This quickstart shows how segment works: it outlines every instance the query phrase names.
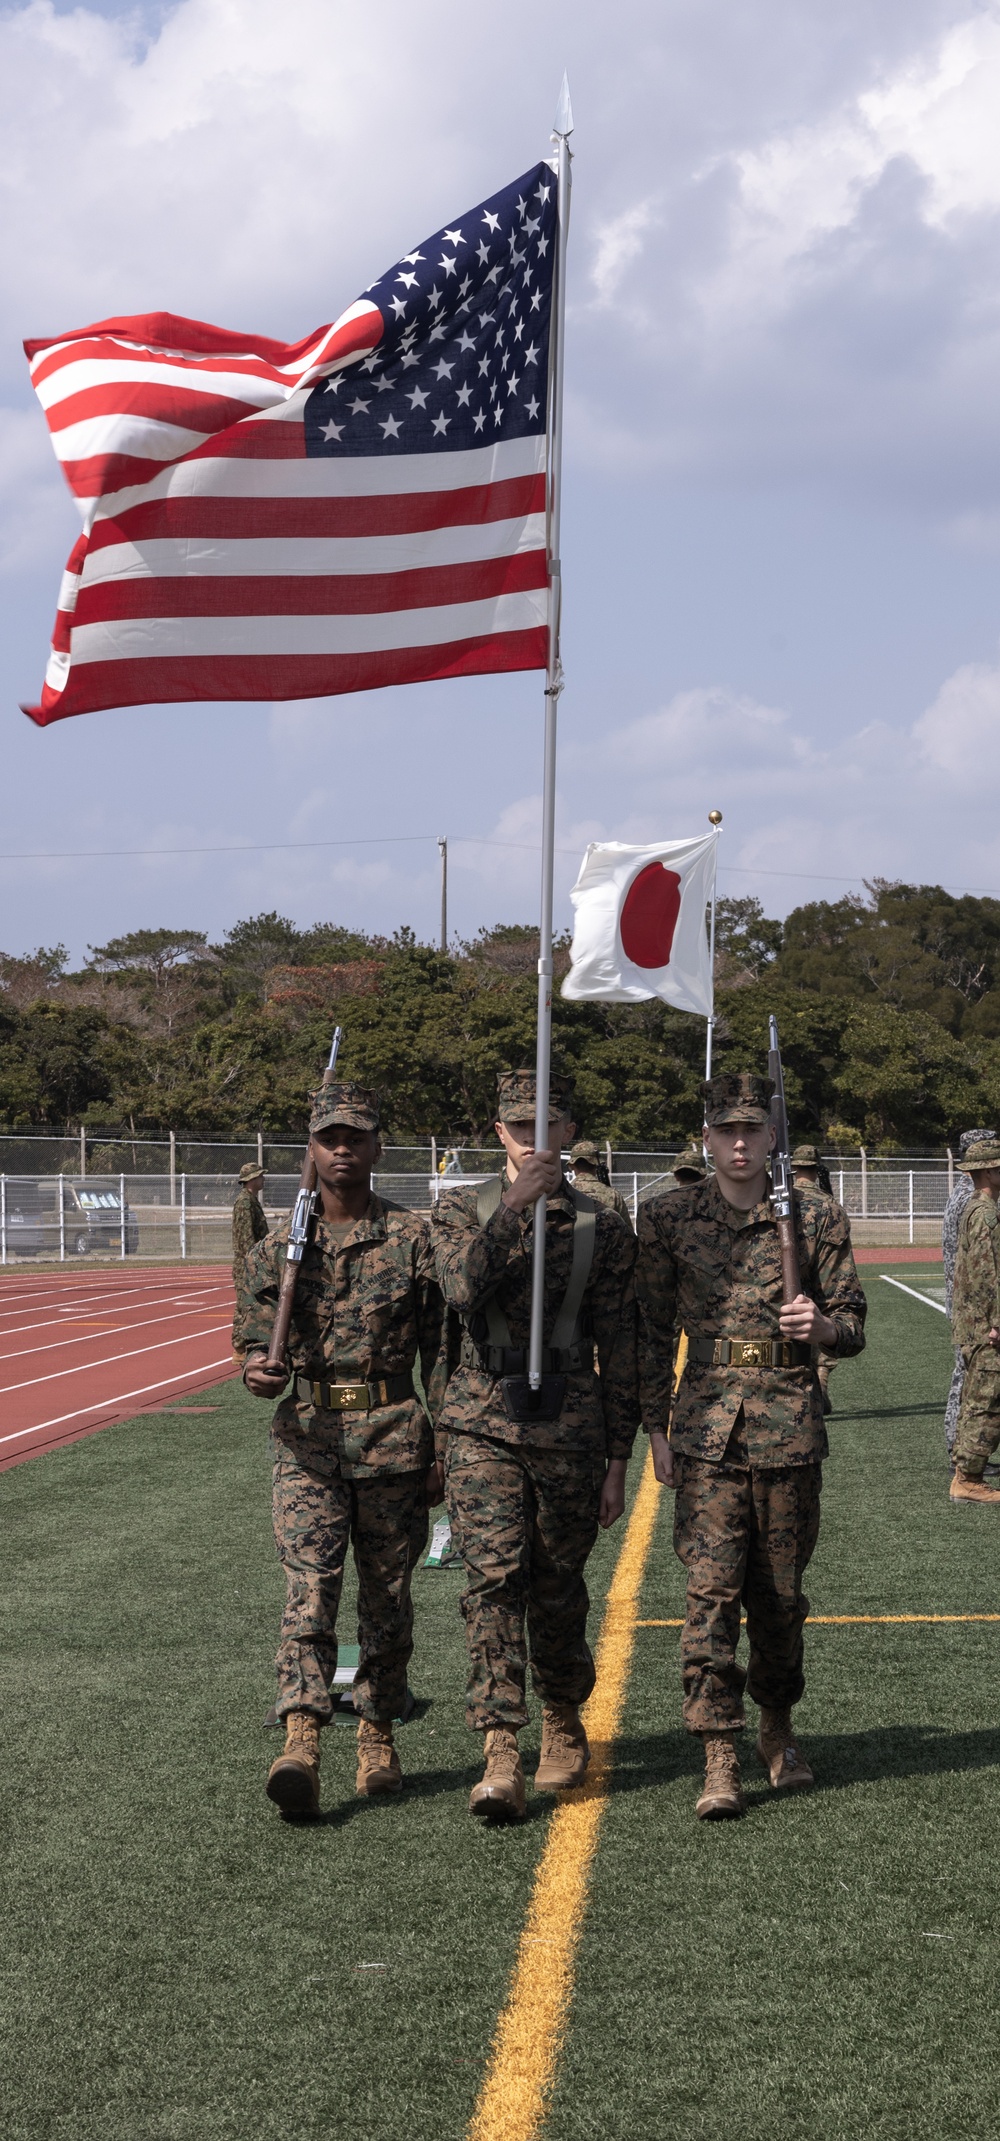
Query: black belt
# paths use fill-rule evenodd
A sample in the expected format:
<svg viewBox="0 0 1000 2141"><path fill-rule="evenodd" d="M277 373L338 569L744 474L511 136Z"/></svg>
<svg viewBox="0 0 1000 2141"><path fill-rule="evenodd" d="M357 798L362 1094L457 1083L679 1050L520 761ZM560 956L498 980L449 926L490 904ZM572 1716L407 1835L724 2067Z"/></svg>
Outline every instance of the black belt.
<svg viewBox="0 0 1000 2141"><path fill-rule="evenodd" d="M688 1361L693 1365L787 1368L813 1365L813 1349L809 1344L779 1339L734 1339L703 1337L688 1337Z"/></svg>
<svg viewBox="0 0 1000 2141"><path fill-rule="evenodd" d="M461 1365L495 1377L527 1375L529 1368L529 1348L484 1344L478 1346L468 1333L463 1333L461 1349ZM593 1371L593 1342L575 1344L567 1348L542 1347L541 1366L543 1373L558 1374Z"/></svg>
<svg viewBox="0 0 1000 2141"><path fill-rule="evenodd" d="M407 1371L367 1382L328 1382L314 1380L301 1373L295 1374L295 1397L325 1410L365 1412L403 1401L415 1395L412 1372Z"/></svg>

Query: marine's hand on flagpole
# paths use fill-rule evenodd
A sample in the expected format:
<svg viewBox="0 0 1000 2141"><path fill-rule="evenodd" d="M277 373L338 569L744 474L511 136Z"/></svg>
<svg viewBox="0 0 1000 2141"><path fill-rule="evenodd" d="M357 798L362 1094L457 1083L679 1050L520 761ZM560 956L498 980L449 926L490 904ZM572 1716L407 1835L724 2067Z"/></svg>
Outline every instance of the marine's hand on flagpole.
<svg viewBox="0 0 1000 2141"><path fill-rule="evenodd" d="M540 1150L529 1154L524 1160L516 1177L507 1183L502 1200L509 1209L520 1212L537 1202L539 1197L554 1195L559 1189L562 1173L561 1155L558 1151Z"/></svg>

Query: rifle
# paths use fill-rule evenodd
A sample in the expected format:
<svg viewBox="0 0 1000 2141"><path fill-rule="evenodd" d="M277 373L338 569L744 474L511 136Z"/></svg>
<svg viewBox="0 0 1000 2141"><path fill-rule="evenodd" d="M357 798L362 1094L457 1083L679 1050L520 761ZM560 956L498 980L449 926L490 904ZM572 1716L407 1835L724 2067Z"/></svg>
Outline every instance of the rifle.
<svg viewBox="0 0 1000 2141"><path fill-rule="evenodd" d="M303 1253L310 1236L316 1205L317 1170L308 1145L291 1220L288 1244L270 1346L264 1366L268 1372L285 1372L287 1343ZM342 1037L342 1028L338 1025L334 1031L330 1054L322 1079L322 1088L326 1088L333 1078Z"/></svg>
<svg viewBox="0 0 1000 2141"><path fill-rule="evenodd" d="M801 1278L795 1229L795 1199L781 1057L776 1018L771 1016L769 1022L769 1039L768 1074L775 1088L770 1107L771 1123L777 1135L771 1158L772 1185L771 1200L776 1219L781 1257L783 1300L787 1305L801 1293Z"/></svg>

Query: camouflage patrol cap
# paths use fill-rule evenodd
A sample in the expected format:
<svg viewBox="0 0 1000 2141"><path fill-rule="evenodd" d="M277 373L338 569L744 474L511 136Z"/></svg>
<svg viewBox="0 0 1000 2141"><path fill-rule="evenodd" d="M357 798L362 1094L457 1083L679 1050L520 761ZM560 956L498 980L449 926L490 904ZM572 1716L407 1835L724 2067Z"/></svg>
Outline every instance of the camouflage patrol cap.
<svg viewBox="0 0 1000 2141"><path fill-rule="evenodd" d="M995 1127L981 1127L965 1131L961 1135L959 1141L959 1149L964 1157L972 1145L993 1140L998 1136Z"/></svg>
<svg viewBox="0 0 1000 2141"><path fill-rule="evenodd" d="M771 1080L754 1072L719 1074L703 1085L706 1108L706 1124L711 1127L737 1123L761 1125L768 1120L769 1104L775 1088Z"/></svg>
<svg viewBox="0 0 1000 2141"><path fill-rule="evenodd" d="M803 1144L795 1147L791 1154L791 1161L794 1168L805 1168L818 1169L822 1163L820 1151L814 1144Z"/></svg>
<svg viewBox="0 0 1000 2141"><path fill-rule="evenodd" d="M995 1137L970 1144L966 1150L963 1160L959 1163L960 1171L971 1174L981 1171L992 1170L1000 1171L1000 1140Z"/></svg>
<svg viewBox="0 0 1000 2141"><path fill-rule="evenodd" d="M672 1170L675 1180L687 1177L700 1180L706 1176L706 1167L703 1153L700 1147L692 1145L680 1153L673 1166Z"/></svg>
<svg viewBox="0 0 1000 2141"><path fill-rule="evenodd" d="M242 1165L238 1175L238 1181L242 1184L247 1184L255 1180L262 1179L264 1174L264 1167L256 1161Z"/></svg>
<svg viewBox="0 0 1000 2141"><path fill-rule="evenodd" d="M498 1119L504 1122L524 1122L535 1118L537 1082L535 1069L525 1067L514 1071L505 1071L498 1074ZM573 1091L571 1078L553 1071L549 1076L549 1121L572 1113Z"/></svg>
<svg viewBox="0 0 1000 2141"><path fill-rule="evenodd" d="M596 1142L591 1140L576 1141L570 1151L570 1161L576 1167L582 1166L595 1168L601 1165L606 1156Z"/></svg>
<svg viewBox="0 0 1000 2141"><path fill-rule="evenodd" d="M374 1132L380 1128L380 1109L378 1096L373 1090L353 1081L335 1080L311 1093L310 1136L334 1124L339 1124Z"/></svg>

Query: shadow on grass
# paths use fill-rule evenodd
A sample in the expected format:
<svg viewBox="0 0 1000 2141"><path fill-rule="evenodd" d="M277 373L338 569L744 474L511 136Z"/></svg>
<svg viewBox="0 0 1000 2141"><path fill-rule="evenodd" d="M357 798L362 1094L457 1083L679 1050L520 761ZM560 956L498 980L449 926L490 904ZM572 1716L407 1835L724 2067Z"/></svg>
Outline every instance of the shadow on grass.
<svg viewBox="0 0 1000 2141"><path fill-rule="evenodd" d="M841 1790L862 1783L924 1775L957 1773L1000 1767L1000 1727L958 1732L929 1725L899 1725L837 1735L805 1734L802 1746L817 1774L817 1792ZM699 1773L702 1753L697 1739L681 1731L622 1739L617 1746L610 1786L612 1794L644 1791ZM748 1730L739 1747L743 1767L752 1772L754 1733Z"/></svg>
<svg viewBox="0 0 1000 2141"><path fill-rule="evenodd" d="M843 1411L835 1405L832 1416L839 1424L886 1419L911 1419L938 1416L943 1422L946 1399L946 1392L939 1403L921 1404L911 1404L860 1411Z"/></svg>

